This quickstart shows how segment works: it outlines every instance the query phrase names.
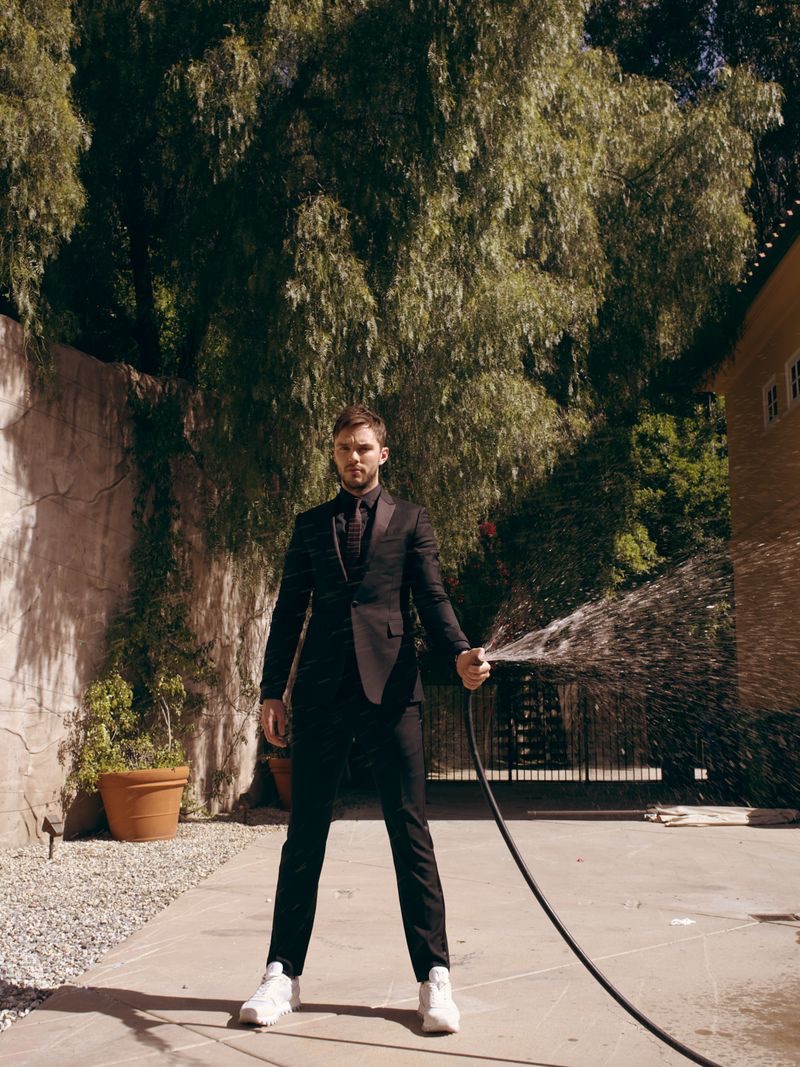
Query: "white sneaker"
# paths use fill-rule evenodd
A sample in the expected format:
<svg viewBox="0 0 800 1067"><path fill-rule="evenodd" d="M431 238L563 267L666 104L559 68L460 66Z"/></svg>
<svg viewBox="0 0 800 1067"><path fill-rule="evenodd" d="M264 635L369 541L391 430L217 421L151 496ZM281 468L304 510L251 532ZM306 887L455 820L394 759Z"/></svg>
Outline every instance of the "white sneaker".
<svg viewBox="0 0 800 1067"><path fill-rule="evenodd" d="M273 1025L279 1018L300 1007L299 979L290 977L283 972L283 965L279 962L271 962L267 967L262 983L250 999L242 1005L239 1015L239 1022L263 1026Z"/></svg>
<svg viewBox="0 0 800 1067"><path fill-rule="evenodd" d="M423 1018L422 1027L423 1031L428 1032L457 1033L459 1029L460 1013L452 998L452 989L448 968L441 966L434 966L430 971L428 981L420 983L419 1007L417 1012Z"/></svg>

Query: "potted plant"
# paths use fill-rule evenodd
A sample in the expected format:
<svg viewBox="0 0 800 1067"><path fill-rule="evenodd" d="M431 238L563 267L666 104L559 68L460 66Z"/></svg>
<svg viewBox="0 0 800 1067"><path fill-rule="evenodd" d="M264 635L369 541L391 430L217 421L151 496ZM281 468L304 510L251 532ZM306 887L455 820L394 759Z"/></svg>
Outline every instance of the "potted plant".
<svg viewBox="0 0 800 1067"><path fill-rule="evenodd" d="M268 766L282 807L287 810L291 809L291 779L292 766L290 745L279 747L265 741L265 753L261 758ZM291 724L290 710L287 706L287 736L290 736Z"/></svg>
<svg viewBox="0 0 800 1067"><path fill-rule="evenodd" d="M291 774L292 770L291 757L287 749L278 749L270 745L266 758L278 795L281 805L287 810L291 810Z"/></svg>
<svg viewBox="0 0 800 1067"><path fill-rule="evenodd" d="M73 766L68 778L68 787L80 789L89 794L99 790L112 834L117 840L162 840L175 837L183 792L188 780L189 768L182 742L181 717L187 695L181 675L158 674L150 688L151 701L146 706L134 707L134 690L115 668L88 686L81 711L74 716L68 747L73 757Z"/></svg>

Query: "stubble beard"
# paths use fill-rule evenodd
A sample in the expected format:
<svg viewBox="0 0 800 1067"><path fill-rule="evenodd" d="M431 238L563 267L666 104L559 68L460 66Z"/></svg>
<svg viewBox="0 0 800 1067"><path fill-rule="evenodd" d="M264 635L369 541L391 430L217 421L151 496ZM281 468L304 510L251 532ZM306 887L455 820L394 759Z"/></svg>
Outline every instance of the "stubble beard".
<svg viewBox="0 0 800 1067"><path fill-rule="evenodd" d="M362 476L355 475L351 472L344 471L340 475L340 479L344 488L356 494L361 495L375 487L378 481L377 472L373 472L370 478L369 472L365 472Z"/></svg>

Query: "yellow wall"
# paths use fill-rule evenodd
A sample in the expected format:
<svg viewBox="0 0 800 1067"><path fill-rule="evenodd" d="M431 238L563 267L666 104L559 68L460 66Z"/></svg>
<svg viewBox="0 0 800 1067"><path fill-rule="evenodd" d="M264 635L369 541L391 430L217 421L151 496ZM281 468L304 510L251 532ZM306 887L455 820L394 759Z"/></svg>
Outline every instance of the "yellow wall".
<svg viewBox="0 0 800 1067"><path fill-rule="evenodd" d="M751 305L736 352L718 376L713 388L726 396L730 466L730 486L740 702L744 708L777 710L800 707L800 399L791 402L786 371L787 362L800 358L800 238L790 248ZM773 377L777 387L778 417L766 425L764 388Z"/></svg>

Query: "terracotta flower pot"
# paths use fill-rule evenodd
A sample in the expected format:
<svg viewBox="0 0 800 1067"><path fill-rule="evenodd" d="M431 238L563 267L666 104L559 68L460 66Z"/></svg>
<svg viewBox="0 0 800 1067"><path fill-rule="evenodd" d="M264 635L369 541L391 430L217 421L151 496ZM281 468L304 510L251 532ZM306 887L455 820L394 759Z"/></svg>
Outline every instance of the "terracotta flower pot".
<svg viewBox="0 0 800 1067"><path fill-rule="evenodd" d="M291 810L291 758L269 757L268 763L278 794L281 805L287 810Z"/></svg>
<svg viewBox="0 0 800 1067"><path fill-rule="evenodd" d="M131 841L165 840L175 837L183 790L188 780L189 766L182 767L107 773L100 776L99 787L112 835L116 840Z"/></svg>

